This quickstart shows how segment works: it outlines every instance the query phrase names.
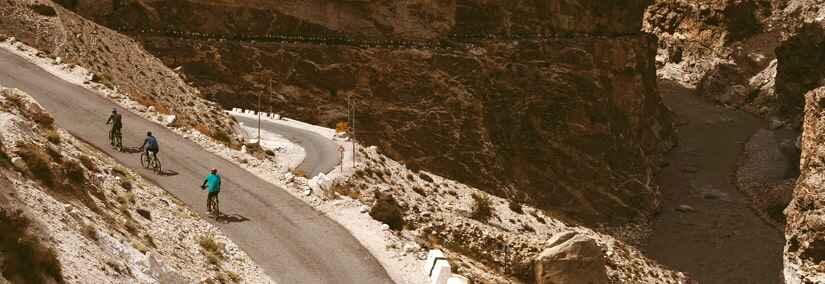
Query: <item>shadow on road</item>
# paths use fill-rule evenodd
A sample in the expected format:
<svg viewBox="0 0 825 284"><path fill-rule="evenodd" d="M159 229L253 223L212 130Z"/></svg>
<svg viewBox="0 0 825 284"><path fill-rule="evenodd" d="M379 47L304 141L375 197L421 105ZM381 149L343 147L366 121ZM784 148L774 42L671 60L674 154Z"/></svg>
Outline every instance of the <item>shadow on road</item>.
<svg viewBox="0 0 825 284"><path fill-rule="evenodd" d="M249 221L250 219L242 215L238 214L222 214L218 215L213 218L218 222L223 223L236 223Z"/></svg>
<svg viewBox="0 0 825 284"><path fill-rule="evenodd" d="M163 169L159 174L159 175L164 176L171 176L178 175L179 173L173 170L165 169Z"/></svg>

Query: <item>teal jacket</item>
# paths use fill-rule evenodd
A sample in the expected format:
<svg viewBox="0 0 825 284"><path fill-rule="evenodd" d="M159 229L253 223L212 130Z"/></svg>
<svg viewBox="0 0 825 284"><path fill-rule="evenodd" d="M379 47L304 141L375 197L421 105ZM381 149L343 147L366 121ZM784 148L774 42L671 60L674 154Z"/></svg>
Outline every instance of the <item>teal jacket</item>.
<svg viewBox="0 0 825 284"><path fill-rule="evenodd" d="M220 191L221 179L219 175L215 174L209 174L206 178L204 182L206 185L209 193L221 192Z"/></svg>

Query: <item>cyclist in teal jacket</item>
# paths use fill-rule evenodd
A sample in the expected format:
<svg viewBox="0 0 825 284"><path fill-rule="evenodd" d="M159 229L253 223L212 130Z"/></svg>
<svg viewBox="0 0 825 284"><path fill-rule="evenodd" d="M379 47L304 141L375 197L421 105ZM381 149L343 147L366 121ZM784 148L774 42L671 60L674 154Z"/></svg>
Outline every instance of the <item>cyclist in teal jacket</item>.
<svg viewBox="0 0 825 284"><path fill-rule="evenodd" d="M202 190L206 189L208 190L207 203L207 212L214 214L219 214L218 201L218 195L220 192L221 181L221 177L217 173L217 169L212 168L209 175L207 175L201 187Z"/></svg>

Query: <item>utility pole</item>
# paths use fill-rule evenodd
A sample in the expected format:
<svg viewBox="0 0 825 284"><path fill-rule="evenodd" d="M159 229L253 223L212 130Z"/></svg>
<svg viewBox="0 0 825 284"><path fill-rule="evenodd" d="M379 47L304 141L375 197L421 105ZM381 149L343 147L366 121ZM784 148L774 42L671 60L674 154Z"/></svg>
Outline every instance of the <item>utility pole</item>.
<svg viewBox="0 0 825 284"><path fill-rule="evenodd" d="M258 118L258 122L257 141L258 146L260 149L261 142L260 144L261 138L261 98L262 92L259 92L258 97L258 106L257 110Z"/></svg>

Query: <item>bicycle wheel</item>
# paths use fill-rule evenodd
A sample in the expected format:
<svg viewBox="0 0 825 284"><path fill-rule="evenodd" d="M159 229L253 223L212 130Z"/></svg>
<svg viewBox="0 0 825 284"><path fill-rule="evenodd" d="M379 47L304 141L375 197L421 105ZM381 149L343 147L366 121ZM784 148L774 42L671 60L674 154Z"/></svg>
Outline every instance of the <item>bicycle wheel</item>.
<svg viewBox="0 0 825 284"><path fill-rule="evenodd" d="M153 167L155 171L157 174L161 174L162 173L162 169L160 160L155 156L153 160L154 163Z"/></svg>
<svg viewBox="0 0 825 284"><path fill-rule="evenodd" d="M141 154L140 158L140 162L143 167L145 168L149 168L150 164L149 163L149 158L145 151L144 150Z"/></svg>
<svg viewBox="0 0 825 284"><path fill-rule="evenodd" d="M118 131L119 132L115 134L114 141L114 147L116 151L121 152L123 151L122 142L122 134Z"/></svg>

